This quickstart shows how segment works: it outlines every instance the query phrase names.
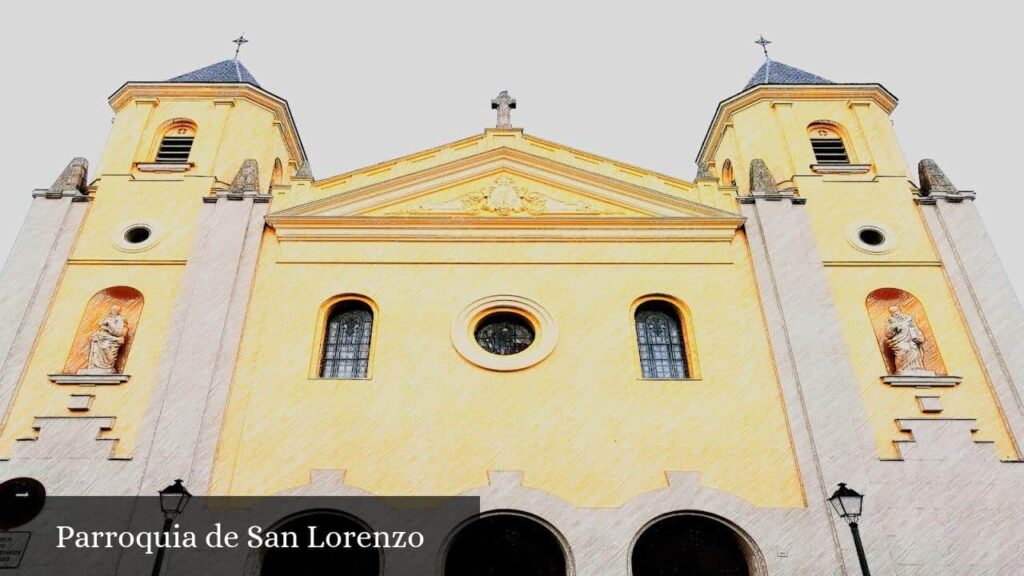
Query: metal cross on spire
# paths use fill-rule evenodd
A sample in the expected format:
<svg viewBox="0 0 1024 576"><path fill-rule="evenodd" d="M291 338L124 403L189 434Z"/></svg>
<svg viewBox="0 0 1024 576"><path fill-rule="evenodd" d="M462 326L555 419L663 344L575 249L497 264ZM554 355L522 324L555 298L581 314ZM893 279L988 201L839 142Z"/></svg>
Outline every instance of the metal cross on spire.
<svg viewBox="0 0 1024 576"><path fill-rule="evenodd" d="M492 99L491 104L491 108L497 110L497 119L496 128L503 129L511 128L511 109L516 109L516 100L508 95L508 90L502 90L496 98Z"/></svg>
<svg viewBox="0 0 1024 576"><path fill-rule="evenodd" d="M234 55L234 59L237 60L242 45L249 42L249 40L245 39L243 34L236 39L231 42L236 43L236 51Z"/></svg>
<svg viewBox="0 0 1024 576"><path fill-rule="evenodd" d="M766 60L769 59L767 48L767 45L772 41L765 39L763 35L760 35L759 39L754 42L761 46L765 56Z"/></svg>

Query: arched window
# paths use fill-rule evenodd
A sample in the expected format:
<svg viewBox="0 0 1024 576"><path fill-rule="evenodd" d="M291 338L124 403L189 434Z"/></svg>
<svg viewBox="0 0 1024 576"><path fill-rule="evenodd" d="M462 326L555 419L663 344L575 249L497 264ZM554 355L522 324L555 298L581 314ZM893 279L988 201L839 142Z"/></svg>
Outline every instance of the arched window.
<svg viewBox="0 0 1024 576"><path fill-rule="evenodd" d="M695 576L747 576L764 573L762 557L751 542L735 528L712 516L694 512L675 514L661 518L648 525L638 536L633 546L630 559L633 576L656 576L672 574L683 574Z"/></svg>
<svg viewBox="0 0 1024 576"><path fill-rule="evenodd" d="M720 179L723 186L731 187L736 185L733 166L730 159L726 159L722 167Z"/></svg>
<svg viewBox="0 0 1024 576"><path fill-rule="evenodd" d="M564 545L552 529L534 518L510 511L483 515L468 522L456 532L449 544L444 560L443 576L565 576L571 572Z"/></svg>
<svg viewBox="0 0 1024 576"><path fill-rule="evenodd" d="M328 316L324 337L323 351L321 359L320 378L351 379L367 378L373 322L373 310L365 303L358 300L345 300L333 306Z"/></svg>
<svg viewBox="0 0 1024 576"><path fill-rule="evenodd" d="M327 534L374 534L373 530L362 520L334 510L311 510L289 518L262 533L264 546L256 550L258 570L246 573L262 576L299 576L321 574L343 574L349 576L377 576L381 574L383 548L356 546L324 546L323 541ZM311 528L315 530L318 540L312 540ZM270 541L276 543L276 547L269 546Z"/></svg>
<svg viewBox="0 0 1024 576"><path fill-rule="evenodd" d="M180 164L187 163L196 133L195 125L186 121L179 121L172 124L163 135L156 155L155 162L169 164Z"/></svg>
<svg viewBox="0 0 1024 576"><path fill-rule="evenodd" d="M683 328L679 314L675 306L663 300L650 300L637 307L635 313L635 321L638 347L643 378L654 379L683 379L691 377L687 358Z"/></svg>
<svg viewBox="0 0 1024 576"><path fill-rule="evenodd" d="M824 123L815 123L808 127L808 133L817 164L826 164L839 165L850 164L850 160L842 137L838 129L834 126Z"/></svg>

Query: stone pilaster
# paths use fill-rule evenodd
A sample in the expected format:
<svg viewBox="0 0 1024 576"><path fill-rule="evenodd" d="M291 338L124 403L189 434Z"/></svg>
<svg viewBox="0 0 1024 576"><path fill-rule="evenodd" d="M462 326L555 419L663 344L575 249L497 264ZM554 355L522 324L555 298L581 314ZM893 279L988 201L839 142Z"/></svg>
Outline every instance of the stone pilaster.
<svg viewBox="0 0 1024 576"><path fill-rule="evenodd" d="M925 221L997 398L1020 458L1023 454L1021 444L1024 440L1024 312L974 204L975 195L971 192L957 190L932 160L923 160L919 167L922 194L918 200Z"/></svg>
<svg viewBox="0 0 1024 576"><path fill-rule="evenodd" d="M32 205L0 275L0 355L0 429L5 420L32 349L46 315L85 215L89 198L85 193L87 162L81 158L75 158L67 167L50 189L34 191Z"/></svg>
<svg viewBox="0 0 1024 576"><path fill-rule="evenodd" d="M763 163L755 159L751 164L752 195L739 197L741 213L748 219L745 225L755 272L796 454L807 496L808 512L817 519L823 541L831 539L833 555L822 552L820 570L829 573L856 574L858 563L848 528L837 519L826 500L839 481L869 489L871 464L877 459L860 392L840 328L840 322L802 197L779 191ZM864 527L865 544L879 573L887 573L888 564L881 532ZM865 514L871 514L872 502L867 500Z"/></svg>
<svg viewBox="0 0 1024 576"><path fill-rule="evenodd" d="M153 493L177 478L182 478L193 493L206 494L215 449L240 340L269 199L256 188L258 180L255 161L247 159L229 191L205 199L205 212L200 221L172 319L172 330L160 367L160 375L143 425L138 457L146 460L140 493Z"/></svg>

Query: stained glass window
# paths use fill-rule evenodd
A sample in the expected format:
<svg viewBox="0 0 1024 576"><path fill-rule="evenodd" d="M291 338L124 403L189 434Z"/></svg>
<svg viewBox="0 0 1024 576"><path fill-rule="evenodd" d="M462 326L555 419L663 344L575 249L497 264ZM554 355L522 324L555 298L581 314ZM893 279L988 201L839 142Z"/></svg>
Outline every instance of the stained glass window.
<svg viewBox="0 0 1024 576"><path fill-rule="evenodd" d="M643 304L637 310L635 316L636 330L643 378L655 379L681 379L689 377L689 372L681 323L677 311L666 302L651 301Z"/></svg>
<svg viewBox="0 0 1024 576"><path fill-rule="evenodd" d="M478 324L475 330L475 337L478 344L485 350L493 354L502 355L512 355L523 351L533 343L535 336L534 328L529 321L519 314L502 312L489 315Z"/></svg>
<svg viewBox="0 0 1024 576"><path fill-rule="evenodd" d="M335 305L331 311L327 323L321 365L320 376L324 378L355 379L367 377L373 319L373 311L363 302L348 300Z"/></svg>

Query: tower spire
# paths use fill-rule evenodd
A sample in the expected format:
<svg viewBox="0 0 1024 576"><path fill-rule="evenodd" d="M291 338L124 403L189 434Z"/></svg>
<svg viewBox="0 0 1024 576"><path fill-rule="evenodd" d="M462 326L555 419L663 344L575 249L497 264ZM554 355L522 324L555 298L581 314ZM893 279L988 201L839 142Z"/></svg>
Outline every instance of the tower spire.
<svg viewBox="0 0 1024 576"><path fill-rule="evenodd" d="M236 50L233 58L237 61L239 54L242 45L249 42L248 40L244 38L244 33L231 42L236 44Z"/></svg>
<svg viewBox="0 0 1024 576"><path fill-rule="evenodd" d="M767 45L771 43L771 41L766 39L763 35L760 35L758 40L754 43L760 45L763 51L765 59L765 72L764 83L768 84L769 73L771 62L767 49Z"/></svg>

